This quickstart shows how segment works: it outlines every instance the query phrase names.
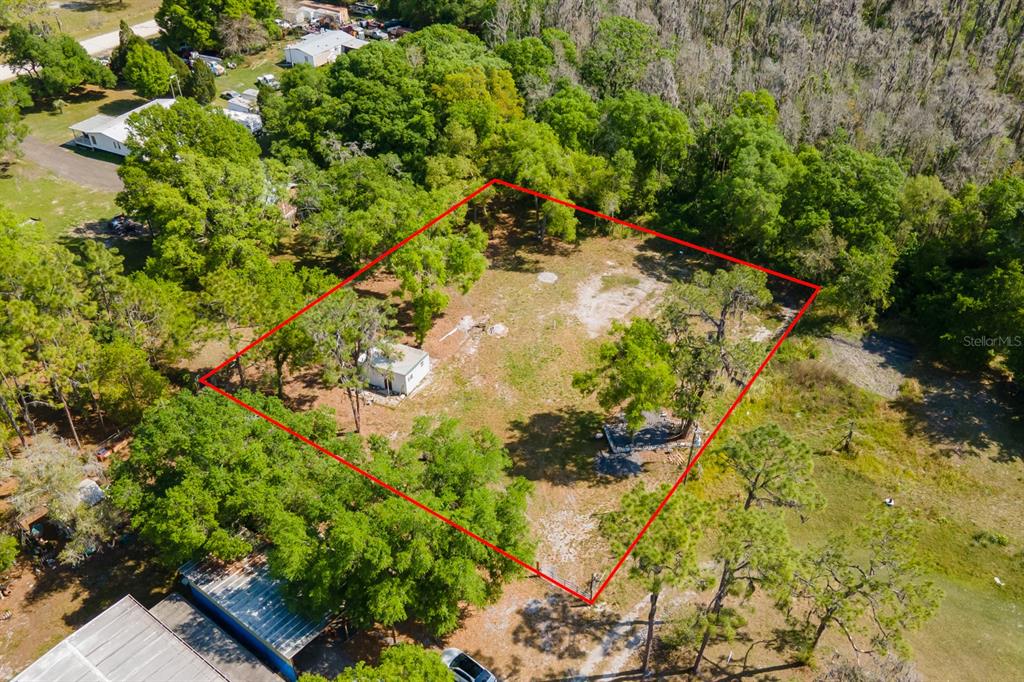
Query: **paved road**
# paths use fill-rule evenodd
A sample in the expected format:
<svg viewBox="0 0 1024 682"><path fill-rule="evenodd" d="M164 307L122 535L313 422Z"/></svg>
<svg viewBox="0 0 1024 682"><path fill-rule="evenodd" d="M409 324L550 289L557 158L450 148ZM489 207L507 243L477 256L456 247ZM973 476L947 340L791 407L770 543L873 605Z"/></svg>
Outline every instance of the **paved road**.
<svg viewBox="0 0 1024 682"><path fill-rule="evenodd" d="M29 135L23 142L21 147L25 158L47 169L61 177L86 187L117 193L123 189L123 184L117 173L118 166L114 163L81 155L68 149Z"/></svg>
<svg viewBox="0 0 1024 682"><path fill-rule="evenodd" d="M119 44L119 32L115 30L98 36L81 40L80 43L90 55L100 55L114 49ZM153 36L159 33L159 28L154 19L131 26L134 33L144 38ZM12 68L4 64L0 64L0 82L13 79L17 75Z"/></svg>

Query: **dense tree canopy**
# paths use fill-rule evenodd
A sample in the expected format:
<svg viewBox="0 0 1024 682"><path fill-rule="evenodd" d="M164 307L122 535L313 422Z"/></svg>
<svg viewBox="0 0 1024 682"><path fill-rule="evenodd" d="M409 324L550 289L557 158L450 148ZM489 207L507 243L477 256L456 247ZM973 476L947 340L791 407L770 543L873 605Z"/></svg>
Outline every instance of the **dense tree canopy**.
<svg viewBox="0 0 1024 682"><path fill-rule="evenodd" d="M224 20L251 22L264 25L269 31L273 19L280 16L280 6L273 0L234 0L230 2L223 0L162 0L156 19L171 47L186 46L196 50L216 50L224 47L226 39L232 38L231 32L236 24ZM228 47L237 46L228 39Z"/></svg>
<svg viewBox="0 0 1024 682"><path fill-rule="evenodd" d="M205 553L226 560L243 556L268 541L271 572L287 581L296 602L315 613L342 609L357 625L394 624L413 617L441 635L456 627L462 603L485 604L497 596L503 583L515 574L515 565L474 540L327 457L318 454L273 425L206 391L197 396L184 393L150 411L137 429L131 458L117 464L112 496L170 565ZM495 436L487 431L465 432L452 420L418 419L406 443L394 448L382 439L337 438L334 417L323 411L292 413L275 399L243 391L242 399L367 471L518 556L531 558L524 513L529 484L522 478L497 486L511 462Z"/></svg>
<svg viewBox="0 0 1024 682"><path fill-rule="evenodd" d="M98 85L104 87L114 87L116 77L109 69L90 57L76 39L69 35L53 32L49 28L14 24L9 28L0 45L0 52L8 63L20 73L19 79L27 83L36 96L47 99L57 98L66 95L82 85Z"/></svg>
<svg viewBox="0 0 1024 682"><path fill-rule="evenodd" d="M125 81L131 85L139 96L150 99L166 95L170 91L171 77L176 75L164 54L143 41L133 43L125 49L124 62L121 74Z"/></svg>
<svg viewBox="0 0 1024 682"><path fill-rule="evenodd" d="M159 106L149 107L131 118L133 134L129 141L130 154L118 172L126 184L117 201L126 211L147 223L154 236L154 254L149 265L152 272L185 282L195 282L200 275L226 263L238 264L273 247L284 222L277 200L280 191L261 160L259 147L248 130L220 113L203 107L190 99L182 99L168 109Z"/></svg>

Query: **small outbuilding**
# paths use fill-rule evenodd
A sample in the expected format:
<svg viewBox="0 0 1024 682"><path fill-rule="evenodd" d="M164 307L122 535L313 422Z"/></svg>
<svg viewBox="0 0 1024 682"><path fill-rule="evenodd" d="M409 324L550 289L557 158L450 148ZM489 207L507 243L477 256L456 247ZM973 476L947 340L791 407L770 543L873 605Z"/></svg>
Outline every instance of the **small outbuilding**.
<svg viewBox="0 0 1024 682"><path fill-rule="evenodd" d="M280 582L271 576L264 555L254 554L230 564L223 564L213 561L191 562L181 567L180 573L193 601L217 624L271 667L293 682L298 679L292 659L325 629L328 618L313 621L292 611L286 604L280 590Z"/></svg>
<svg viewBox="0 0 1024 682"><path fill-rule="evenodd" d="M175 100L171 98L153 100L125 113L118 116L111 116L100 114L96 115L69 127L74 134L73 142L78 146L89 149L111 153L123 157L127 156L129 152L127 141L132 131L128 122L129 117L133 114L153 106L171 107Z"/></svg>
<svg viewBox="0 0 1024 682"><path fill-rule="evenodd" d="M391 394L400 394L409 395L420 385L429 373L431 368L430 356L423 350L402 344L393 344L388 353L376 348L370 351L362 366L363 376L370 385Z"/></svg>
<svg viewBox="0 0 1024 682"><path fill-rule="evenodd" d="M308 35L296 42L286 46L284 52L285 60L289 65L306 64L317 67L333 62L342 54L348 51L362 48L369 43L344 31L338 30L327 30Z"/></svg>
<svg viewBox="0 0 1024 682"><path fill-rule="evenodd" d="M310 24L327 24L339 27L349 22L349 12L348 7L314 2L306 1L300 2L293 15L294 23L301 25Z"/></svg>

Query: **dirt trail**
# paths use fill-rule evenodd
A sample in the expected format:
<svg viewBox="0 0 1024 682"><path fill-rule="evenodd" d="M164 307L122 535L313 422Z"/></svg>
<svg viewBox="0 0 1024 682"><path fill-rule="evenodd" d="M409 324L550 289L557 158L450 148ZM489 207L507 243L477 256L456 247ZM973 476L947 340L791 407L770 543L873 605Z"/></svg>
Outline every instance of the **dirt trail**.
<svg viewBox="0 0 1024 682"><path fill-rule="evenodd" d="M120 192L124 186L117 173L118 164L78 154L68 148L44 141L29 135L21 145L25 157L61 177L88 188L112 192Z"/></svg>
<svg viewBox="0 0 1024 682"><path fill-rule="evenodd" d="M640 601L610 629L602 641L590 651L577 674L577 679L581 680L595 673L614 674L625 672L624 668L630 664L631 657L638 652L645 638L645 625L639 622L651 602L646 597Z"/></svg>

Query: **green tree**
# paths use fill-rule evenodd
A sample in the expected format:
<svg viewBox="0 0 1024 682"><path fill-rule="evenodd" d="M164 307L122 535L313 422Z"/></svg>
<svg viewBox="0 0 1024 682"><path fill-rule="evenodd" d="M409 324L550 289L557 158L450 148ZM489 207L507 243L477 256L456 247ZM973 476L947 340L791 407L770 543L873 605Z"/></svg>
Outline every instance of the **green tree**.
<svg viewBox="0 0 1024 682"><path fill-rule="evenodd" d="M681 421L680 438L688 434L723 380L739 386L745 383L762 353L757 343L735 338L734 330L745 314L763 308L771 301L765 273L743 266L711 272L698 271L691 282L677 282L670 285L656 320L636 319L628 326L617 325L615 339L602 345L597 365L593 370L575 375L572 383L583 393L597 392L600 404L607 410L622 405L630 428L635 429L643 423L645 411L669 407Z"/></svg>
<svg viewBox="0 0 1024 682"><path fill-rule="evenodd" d="M557 135L562 144L571 149L580 150L591 150L598 128L600 111L597 104L586 90L565 80L558 82L554 93L537 106L537 118L550 125Z"/></svg>
<svg viewBox="0 0 1024 682"><path fill-rule="evenodd" d="M213 101L217 93L217 89L214 75L208 64L202 60L196 60L187 78L184 82L187 94L201 104L208 104Z"/></svg>
<svg viewBox="0 0 1024 682"><path fill-rule="evenodd" d="M319 615L342 606L358 628L379 623L387 628L411 618L440 635L454 630L466 604L484 605L499 597L502 585L519 573L516 564L327 457L321 457L277 427L206 391L196 396L183 392L149 410L137 429L131 458L115 463L111 496L131 517L133 525L170 566L206 553L226 561L252 552L254 539L268 542L271 573L285 581L288 595L302 608ZM383 439L337 438L335 418L325 410L294 414L274 398L242 391L239 398L340 456L528 561L533 555L524 512L530 483L506 475L511 462L496 436L486 431L466 433L452 420L418 419L406 443L395 450Z"/></svg>
<svg viewBox="0 0 1024 682"><path fill-rule="evenodd" d="M383 682L399 681L416 682L446 682L454 679L453 674L444 664L437 653L412 644L400 644L386 648L381 655L379 665L372 666L363 661L358 662L355 667L345 670L336 677L333 682L362 682L370 680L379 680ZM305 674L299 677L300 682L329 682L319 675Z"/></svg>
<svg viewBox="0 0 1024 682"><path fill-rule="evenodd" d="M735 615L724 608L727 597L741 590L746 599L757 589L767 590L779 604L784 601L795 570L796 554L792 547L779 509L791 508L803 511L820 507L822 501L811 479L813 461L810 449L794 441L776 425L770 423L755 428L727 442L720 456L740 481L740 496L726 513L720 528L715 558L723 565L717 588L699 618L702 633L693 665L693 675L698 673L706 648L714 635L731 631Z"/></svg>
<svg viewBox="0 0 1024 682"><path fill-rule="evenodd" d="M795 575L793 592L803 612L792 612L793 622L804 635L805 643L802 655L807 658L812 655L825 631L832 627L838 628L859 652L866 643L878 652L894 651L902 655L907 653L904 632L918 627L936 612L943 593L925 578L925 564L918 548L914 523L904 511L886 509L868 519L865 525L855 531L856 542L852 546L847 536L835 535L823 546L811 549L803 558Z"/></svg>
<svg viewBox="0 0 1024 682"><path fill-rule="evenodd" d="M658 47L657 35L651 26L635 20L619 16L613 16L601 20L591 43L583 52L580 73L586 83L592 86L600 96L613 95L638 86L644 77L650 64L667 54L665 50Z"/></svg>
<svg viewBox="0 0 1024 682"><path fill-rule="evenodd" d="M21 109L30 105L31 101L24 88L20 87L16 84L4 83L0 85L0 162L7 160L14 156L20 155L20 145L28 132L28 126L24 123Z"/></svg>
<svg viewBox="0 0 1024 682"><path fill-rule="evenodd" d="M360 297L351 288L342 288L320 303L303 317L300 326L313 343L313 363L319 368L321 380L327 388L340 387L344 388L350 404L356 432L361 432L361 395L366 383L361 373L362 362L366 361L372 351L382 352L386 357L390 352L390 344L395 335L392 309L372 299Z"/></svg>
<svg viewBox="0 0 1024 682"><path fill-rule="evenodd" d="M433 24L451 24L472 27L481 27L493 11L495 0L466 0L462 1L442 0L392 0L388 6L389 11L414 27L421 27Z"/></svg>
<svg viewBox="0 0 1024 682"><path fill-rule="evenodd" d="M283 217L274 199L284 191L277 186L260 159L260 148L246 128L213 110L207 109L191 99L181 99L168 109L153 106L132 116L131 123L136 135L128 140L130 153L118 171L126 186L116 200L126 212L146 222L154 235L154 254L146 267L151 274L186 283L191 283L222 265L240 265L262 255L275 245L283 226Z"/></svg>
<svg viewBox="0 0 1024 682"><path fill-rule="evenodd" d="M17 538L6 533L0 533L0 574L2 574L11 568L16 562L19 550L19 544Z"/></svg>
<svg viewBox="0 0 1024 682"><path fill-rule="evenodd" d="M643 657L643 673L648 673L653 643L658 601L663 589L670 586L679 587L695 581L700 573L697 564L697 547L709 512L707 504L690 495L679 494L672 497L630 554L628 575L650 592L650 606L647 625L647 634ZM622 498L621 509L605 514L600 520L600 531L610 543L613 554L620 557L634 541L636 529L644 526L668 491L668 486L664 485L653 491L646 491L640 483Z"/></svg>
<svg viewBox="0 0 1024 682"><path fill-rule="evenodd" d="M608 97L601 104L602 117L597 142L598 147L609 157L622 150L628 151L636 162L638 170L632 195L637 212L653 208L656 194L677 181L685 166L689 148L695 142L686 115L656 97L629 90L616 97Z"/></svg>
<svg viewBox="0 0 1024 682"><path fill-rule="evenodd" d="M273 0L235 0L231 2L224 0L163 0L156 14L156 20L171 46L186 45L196 50L215 50L225 47L225 39L231 37L223 32L230 32L232 26L224 23L224 19L240 20L244 17L261 25L266 32L273 23L273 19L280 17L280 6Z"/></svg>
<svg viewBox="0 0 1024 682"><path fill-rule="evenodd" d="M483 153L490 159L488 166L489 174L552 196L567 197L575 182L572 164L572 158L562 146L550 126L528 119L510 121L484 145ZM546 201L543 207L537 197L533 199L538 236L542 238L549 236L575 242L578 222L572 211Z"/></svg>
<svg viewBox="0 0 1024 682"><path fill-rule="evenodd" d="M175 73L163 53L142 41L131 44L127 49L124 59L124 66L121 74L125 81L133 87L139 96L149 99L166 95L169 91L171 78Z"/></svg>
<svg viewBox="0 0 1024 682"><path fill-rule="evenodd" d="M644 424L644 412L659 409L671 403L677 384L671 346L666 340L662 331L651 320L639 319L626 326L616 322L611 333L616 337L615 341L602 344L599 353L598 366L592 371L573 375L573 386L587 394L596 390L599 404L607 411L622 405L628 426L634 431Z"/></svg>
<svg viewBox="0 0 1024 682"><path fill-rule="evenodd" d="M376 153L393 152L410 164L422 158L436 135L434 117L428 106L427 95L423 83L414 76L413 67L404 49L398 43L378 42L363 49L349 52L339 58L330 68L329 91L338 101L341 118L333 124L344 141L355 141L371 145Z"/></svg>
<svg viewBox="0 0 1024 682"><path fill-rule="evenodd" d="M118 45L111 53L109 67L112 72L118 77L122 76L128 53L131 48L138 45L149 45L144 39L134 33L130 26L123 18L119 23L119 41Z"/></svg>
<svg viewBox="0 0 1024 682"><path fill-rule="evenodd" d="M0 52L6 59L7 63L19 72L19 79L27 83L34 94L40 98L51 99L62 97L83 85L89 84L109 88L115 85L116 78L110 70L91 58L75 38L65 34L51 32L45 28L30 28L20 24L13 24L0 44Z"/></svg>
<svg viewBox="0 0 1024 682"><path fill-rule="evenodd" d="M511 72L518 88L523 92L548 83L550 79L550 70L555 64L554 52L540 39L535 37L528 37L523 39L507 41L495 47L494 52L511 65Z"/></svg>

